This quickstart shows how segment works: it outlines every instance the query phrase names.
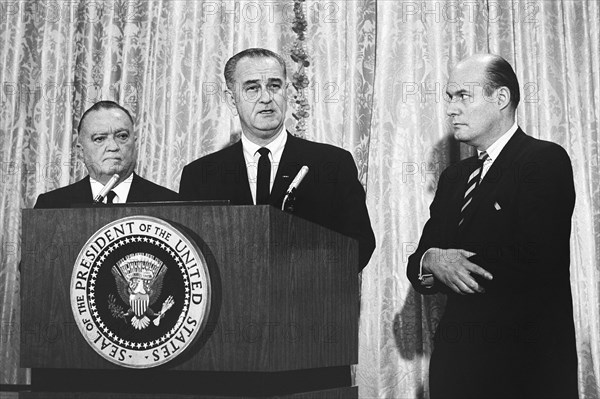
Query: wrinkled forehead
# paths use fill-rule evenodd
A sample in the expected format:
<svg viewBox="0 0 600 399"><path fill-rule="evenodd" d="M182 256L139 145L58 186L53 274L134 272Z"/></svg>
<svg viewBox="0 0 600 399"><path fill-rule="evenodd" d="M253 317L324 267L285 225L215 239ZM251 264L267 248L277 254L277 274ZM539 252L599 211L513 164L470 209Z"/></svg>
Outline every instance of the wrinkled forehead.
<svg viewBox="0 0 600 399"><path fill-rule="evenodd" d="M243 83L249 81L265 81L276 80L285 81L285 75L283 67L276 59L268 57L244 57L237 63L234 77L236 82Z"/></svg>
<svg viewBox="0 0 600 399"><path fill-rule="evenodd" d="M133 132L133 126L129 118L126 113L117 108L114 109L102 109L91 112L85 118L82 124L81 134L107 133L113 133L124 130L131 132Z"/></svg>

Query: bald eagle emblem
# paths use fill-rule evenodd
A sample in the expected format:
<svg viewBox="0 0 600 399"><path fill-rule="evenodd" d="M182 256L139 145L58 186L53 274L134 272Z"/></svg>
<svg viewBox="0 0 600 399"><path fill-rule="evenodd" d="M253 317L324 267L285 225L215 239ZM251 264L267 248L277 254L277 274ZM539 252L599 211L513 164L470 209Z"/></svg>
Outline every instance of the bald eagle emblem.
<svg viewBox="0 0 600 399"><path fill-rule="evenodd" d="M163 281L167 268L163 262L156 257L146 253L134 253L126 256L115 264L111 270L116 282L117 290L122 301L130 306L127 312L117 305L113 294L109 298L109 308L113 317L126 320L131 317L130 323L135 329L142 330L149 326L151 321L158 327L161 319L174 303L173 297L169 296L163 303L160 312L157 313L151 308L160 296L162 289Z"/></svg>

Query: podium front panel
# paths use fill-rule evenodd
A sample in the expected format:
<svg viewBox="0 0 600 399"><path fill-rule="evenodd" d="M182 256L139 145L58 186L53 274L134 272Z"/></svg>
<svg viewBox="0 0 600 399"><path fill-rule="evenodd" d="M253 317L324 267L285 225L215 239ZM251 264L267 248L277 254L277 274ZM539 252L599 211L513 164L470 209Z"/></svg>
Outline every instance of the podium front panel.
<svg viewBox="0 0 600 399"><path fill-rule="evenodd" d="M114 369L119 367L101 357L89 346L78 329L71 310L70 293L71 274L80 249L96 231L114 220L133 215L147 215L160 218L182 228L196 240L209 266L212 289L211 309L205 330L190 348L173 360L159 367L171 370L274 372L348 365L358 362L358 247L356 241L268 206L205 206L172 204L159 206L77 208L73 209L24 210L21 276L22 315L21 336L21 367L37 368Z"/></svg>

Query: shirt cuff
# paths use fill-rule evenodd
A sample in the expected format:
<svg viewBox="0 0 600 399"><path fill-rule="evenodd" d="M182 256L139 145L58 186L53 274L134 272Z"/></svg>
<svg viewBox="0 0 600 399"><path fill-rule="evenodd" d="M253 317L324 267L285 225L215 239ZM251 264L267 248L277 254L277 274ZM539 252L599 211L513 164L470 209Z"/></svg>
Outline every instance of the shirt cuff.
<svg viewBox="0 0 600 399"><path fill-rule="evenodd" d="M428 248L423 254L420 260L420 267L419 271L418 278L421 283L422 286L426 288L430 288L434 286L434 281L433 274L429 273L423 274L423 262L424 258L428 252L429 252L434 248Z"/></svg>

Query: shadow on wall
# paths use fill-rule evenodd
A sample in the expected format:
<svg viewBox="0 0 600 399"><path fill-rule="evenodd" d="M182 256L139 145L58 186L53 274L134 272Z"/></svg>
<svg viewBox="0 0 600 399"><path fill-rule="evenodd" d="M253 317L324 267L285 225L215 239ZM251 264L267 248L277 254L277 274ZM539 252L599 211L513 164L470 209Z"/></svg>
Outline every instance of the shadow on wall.
<svg viewBox="0 0 600 399"><path fill-rule="evenodd" d="M440 294L424 296L418 293L411 287L407 295L401 312L395 315L393 325L396 347L402 359L413 361L415 381L418 385L416 399L423 399L427 397L425 393L428 382L428 375L429 361L433 347L433 336L445 306L445 296Z"/></svg>
<svg viewBox="0 0 600 399"><path fill-rule="evenodd" d="M414 368L415 382L419 384L416 391L416 399L424 399L429 397L427 386L428 380L429 361L433 348L433 340L434 334L445 307L446 299L444 294L430 295L421 295L411 287L407 295L401 311L395 315L393 325L396 348L402 358L413 362ZM433 195L437 187L437 182L442 171L448 166L472 155L473 151L469 146L461 145L450 133L437 142L427 156L428 171L437 166L437 172L435 178L428 181L423 194Z"/></svg>
<svg viewBox="0 0 600 399"><path fill-rule="evenodd" d="M440 140L427 152L426 157L427 171L436 170L435 177L428 180L423 194L427 194L432 197L435 192L439 178L445 168L462 160L476 154L476 150L468 145L456 141L448 128L445 136Z"/></svg>
<svg viewBox="0 0 600 399"><path fill-rule="evenodd" d="M579 366L579 387L581 399L596 399L600 398L600 385L594 373L594 367L589 365L593 364L593 352L594 350L592 344L588 339L578 348ZM588 366L585 365L586 362Z"/></svg>

